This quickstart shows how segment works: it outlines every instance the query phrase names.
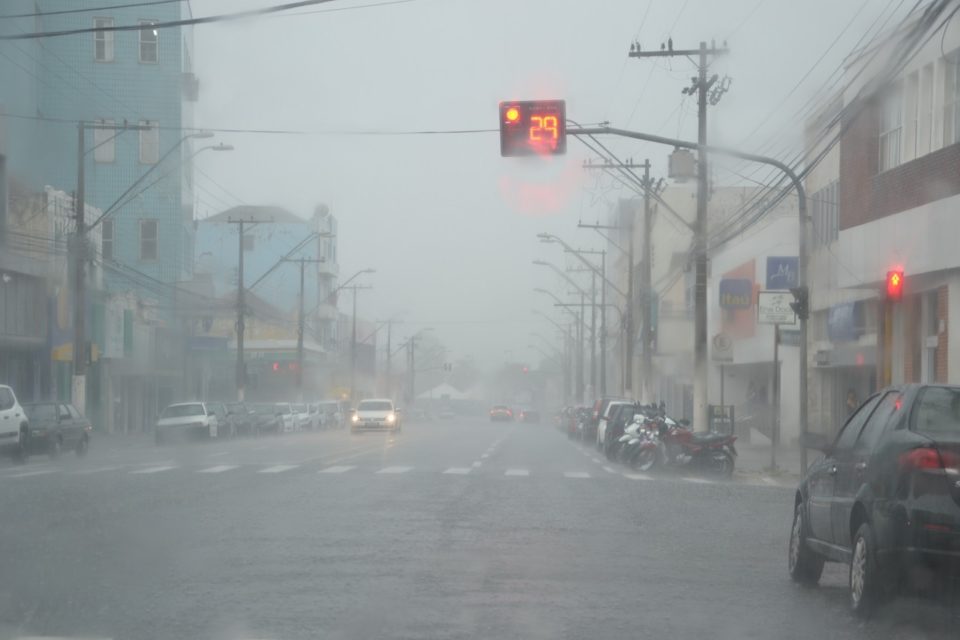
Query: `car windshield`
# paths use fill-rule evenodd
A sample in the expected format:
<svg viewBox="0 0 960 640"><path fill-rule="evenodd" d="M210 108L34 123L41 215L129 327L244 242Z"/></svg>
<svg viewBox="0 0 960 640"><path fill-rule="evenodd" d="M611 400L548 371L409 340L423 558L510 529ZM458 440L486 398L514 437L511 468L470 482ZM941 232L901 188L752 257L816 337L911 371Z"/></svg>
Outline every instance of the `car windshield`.
<svg viewBox="0 0 960 640"><path fill-rule="evenodd" d="M393 409L392 405L389 401L371 400L359 402L357 410L360 411L389 411Z"/></svg>
<svg viewBox="0 0 960 640"><path fill-rule="evenodd" d="M960 389L943 387L928 387L921 390L915 404L911 419L913 430L934 437L943 436L960 437Z"/></svg>
<svg viewBox="0 0 960 640"><path fill-rule="evenodd" d="M24 410L30 420L42 421L56 420L58 415L58 409L57 405L51 404L38 404L34 405L24 405Z"/></svg>
<svg viewBox="0 0 960 640"><path fill-rule="evenodd" d="M307 405L303 404L294 404L296 405L292 405L295 412L304 413L302 412L307 412Z"/></svg>
<svg viewBox="0 0 960 640"><path fill-rule="evenodd" d="M161 419L168 418L175 418L195 416L201 416L205 415L203 405L198 403L192 403L190 404L185 404L171 405L164 409L161 415Z"/></svg>
<svg viewBox="0 0 960 640"><path fill-rule="evenodd" d="M255 413L262 415L275 415L277 411L277 406L269 404L255 404L251 406Z"/></svg>

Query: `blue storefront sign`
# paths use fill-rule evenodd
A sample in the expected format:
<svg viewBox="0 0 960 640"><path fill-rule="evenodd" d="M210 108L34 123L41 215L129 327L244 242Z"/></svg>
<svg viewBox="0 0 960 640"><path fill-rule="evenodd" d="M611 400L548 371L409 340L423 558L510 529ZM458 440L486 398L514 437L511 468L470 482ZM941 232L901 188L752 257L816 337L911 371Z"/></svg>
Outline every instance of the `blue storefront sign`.
<svg viewBox="0 0 960 640"><path fill-rule="evenodd" d="M766 290L783 290L798 287L798 268L799 266L798 257L782 256L767 256L766 281Z"/></svg>
<svg viewBox="0 0 960 640"><path fill-rule="evenodd" d="M724 309L748 309L752 307L753 291L753 282L748 279L721 279L719 285L719 306Z"/></svg>

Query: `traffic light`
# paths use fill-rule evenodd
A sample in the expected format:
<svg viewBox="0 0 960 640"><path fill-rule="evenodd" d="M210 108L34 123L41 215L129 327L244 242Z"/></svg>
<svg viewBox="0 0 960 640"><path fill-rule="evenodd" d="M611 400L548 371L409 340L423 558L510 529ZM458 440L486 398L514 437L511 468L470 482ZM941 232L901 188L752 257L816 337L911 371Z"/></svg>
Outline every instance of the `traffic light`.
<svg viewBox="0 0 960 640"><path fill-rule="evenodd" d="M886 277L886 297L888 301L899 302L902 298L903 290L904 274L902 269L895 269L887 272Z"/></svg>
<svg viewBox="0 0 960 640"><path fill-rule="evenodd" d="M800 320L807 320L809 317L809 289L805 286L792 288L790 290L795 300L789 304L791 308Z"/></svg>
<svg viewBox="0 0 960 640"><path fill-rule="evenodd" d="M565 102L561 100L537 100L533 101L515 101L501 102L499 106L501 156L547 155L564 154L566 150L566 133Z"/></svg>
<svg viewBox="0 0 960 640"><path fill-rule="evenodd" d="M529 372L529 368L527 366L523 366L522 369L522 373L526 374Z"/></svg>

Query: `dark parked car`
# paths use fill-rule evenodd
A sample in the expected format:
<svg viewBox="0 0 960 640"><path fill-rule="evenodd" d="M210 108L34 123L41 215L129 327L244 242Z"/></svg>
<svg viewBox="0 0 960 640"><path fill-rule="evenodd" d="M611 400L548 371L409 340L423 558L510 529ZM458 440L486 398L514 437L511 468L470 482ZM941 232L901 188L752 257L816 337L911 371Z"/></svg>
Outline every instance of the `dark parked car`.
<svg viewBox="0 0 960 640"><path fill-rule="evenodd" d="M278 414L278 410L276 404L272 403L257 403L249 405L254 415L256 422L255 432L259 435L270 434L281 434L283 431L283 420Z"/></svg>
<svg viewBox="0 0 960 640"><path fill-rule="evenodd" d="M243 436L256 435L257 431L257 426L259 419L250 407L244 403L238 402L226 403L227 421L230 426L231 433L236 436Z"/></svg>
<svg viewBox="0 0 960 640"><path fill-rule="evenodd" d="M902 584L939 593L960 577L960 386L908 385L886 389L870 397L849 417L832 444L811 438L808 444L824 451L825 457L813 464L797 490L789 548L789 571L795 582L811 585L818 583L825 561L849 563L849 603L854 612L865 616Z"/></svg>
<svg viewBox="0 0 960 640"><path fill-rule="evenodd" d="M92 429L90 422L72 405L63 403L44 402L23 404L29 423L28 452L33 453L46 453L55 458L63 451L73 450L79 456L83 456L89 448Z"/></svg>
<svg viewBox="0 0 960 640"><path fill-rule="evenodd" d="M519 418L520 422L527 423L540 423L540 415L538 411L531 409L523 409L520 411Z"/></svg>

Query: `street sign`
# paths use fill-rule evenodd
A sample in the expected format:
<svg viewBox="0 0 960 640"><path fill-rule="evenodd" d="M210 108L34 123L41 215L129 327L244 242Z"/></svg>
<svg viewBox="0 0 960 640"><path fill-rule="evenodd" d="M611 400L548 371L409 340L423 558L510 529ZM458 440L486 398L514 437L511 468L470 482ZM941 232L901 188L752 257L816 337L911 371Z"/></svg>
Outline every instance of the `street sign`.
<svg viewBox="0 0 960 640"><path fill-rule="evenodd" d="M798 277L799 261L798 257L788 256L768 256L766 262L766 288L770 290L788 290L798 286Z"/></svg>
<svg viewBox="0 0 960 640"><path fill-rule="evenodd" d="M784 324L791 325L796 323L796 315L790 305L794 299L790 292L770 291L759 291L758 296L758 323L763 324Z"/></svg>
<svg viewBox="0 0 960 640"><path fill-rule="evenodd" d="M733 405L714 405L710 404L708 408L709 429L711 432L732 435L735 430L735 411Z"/></svg>
<svg viewBox="0 0 960 640"><path fill-rule="evenodd" d="M566 150L566 133L565 100L535 100L533 101L504 101L499 104L501 156L547 155L564 154Z"/></svg>
<svg viewBox="0 0 960 640"><path fill-rule="evenodd" d="M728 363L733 362L733 356L732 341L730 337L723 333L718 333L713 337L712 342L711 357L714 362L723 363Z"/></svg>
<svg viewBox="0 0 960 640"><path fill-rule="evenodd" d="M736 278L726 278L720 280L719 287L719 306L724 309L749 309L751 305L753 287L753 283L750 279Z"/></svg>

